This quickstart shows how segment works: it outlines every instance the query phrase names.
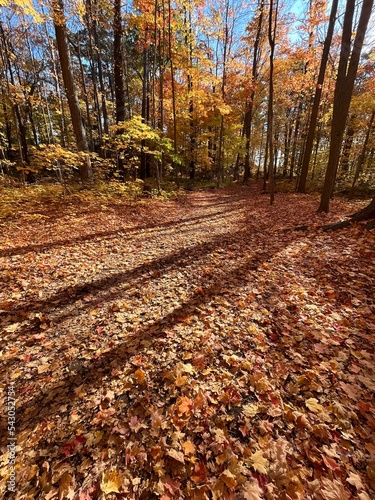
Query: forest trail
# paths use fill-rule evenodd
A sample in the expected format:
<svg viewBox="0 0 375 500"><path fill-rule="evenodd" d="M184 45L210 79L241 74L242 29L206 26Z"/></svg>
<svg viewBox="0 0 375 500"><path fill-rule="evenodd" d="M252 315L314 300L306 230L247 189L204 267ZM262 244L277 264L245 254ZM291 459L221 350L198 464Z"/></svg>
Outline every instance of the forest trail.
<svg viewBox="0 0 375 500"><path fill-rule="evenodd" d="M1 224L0 259L3 271L0 301L2 350L0 359L2 387L14 386L17 402L17 490L28 498L225 499L369 499L375 497L375 411L373 406L375 313L374 297L375 255L375 234L358 225L332 233L324 233L316 227L339 219L366 203L335 200L330 215L316 214L318 197L278 193L275 206L253 189L242 188L191 193L180 202L129 202L104 200L79 204L73 201L41 207ZM3 400L0 492L7 499L6 406ZM303 223L313 228L304 234L291 229Z"/></svg>

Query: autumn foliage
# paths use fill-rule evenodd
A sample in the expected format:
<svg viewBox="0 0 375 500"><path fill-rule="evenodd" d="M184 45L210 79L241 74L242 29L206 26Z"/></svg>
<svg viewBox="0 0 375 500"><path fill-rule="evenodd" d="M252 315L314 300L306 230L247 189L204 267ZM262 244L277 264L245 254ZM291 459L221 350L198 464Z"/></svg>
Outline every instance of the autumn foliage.
<svg viewBox="0 0 375 500"><path fill-rule="evenodd" d="M338 220L347 212L347 201L334 201L331 215L313 215L317 197L279 194L277 206L270 207L267 199L252 187L193 193L178 201L124 201L120 199L69 195L62 204L42 203L2 223L1 259L3 270L0 300L2 335L0 357L3 395L10 384L16 393L17 464L17 496L27 498L223 499L372 499L375 493L374 390L374 234L358 224L333 232L322 232L320 225ZM0 492L6 498L8 452L5 414L1 421ZM307 233L292 229L303 223L308 227ZM352 212L365 204L352 201Z"/></svg>

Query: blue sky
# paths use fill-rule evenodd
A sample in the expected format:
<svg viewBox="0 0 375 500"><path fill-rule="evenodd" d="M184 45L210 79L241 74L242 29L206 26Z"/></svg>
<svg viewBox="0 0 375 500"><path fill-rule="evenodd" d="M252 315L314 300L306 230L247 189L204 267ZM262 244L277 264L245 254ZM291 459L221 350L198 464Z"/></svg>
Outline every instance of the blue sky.
<svg viewBox="0 0 375 500"><path fill-rule="evenodd" d="M293 13L296 17L296 24L298 27L298 20L300 20L304 17L304 13L305 13L309 6L309 0L286 0L289 12ZM366 36L365 45L366 43L367 48L375 47L375 11L374 11L370 20ZM298 33L292 29L291 32L291 39L298 38ZM339 3L341 3L341 8L339 4L340 11L342 12L344 8L345 2L343 1ZM328 3L328 13L331 6L331 0Z"/></svg>

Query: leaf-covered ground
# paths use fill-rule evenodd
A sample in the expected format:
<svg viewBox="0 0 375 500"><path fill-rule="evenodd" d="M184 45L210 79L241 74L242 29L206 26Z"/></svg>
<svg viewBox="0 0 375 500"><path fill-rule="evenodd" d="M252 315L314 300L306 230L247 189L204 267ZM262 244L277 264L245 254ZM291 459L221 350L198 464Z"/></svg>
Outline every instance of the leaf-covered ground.
<svg viewBox="0 0 375 500"><path fill-rule="evenodd" d="M1 227L1 379L2 397L0 493L3 498L52 499L266 499L367 500L375 498L374 334L375 330L374 282L375 278L374 231L364 231L361 225L326 234L317 228L318 224L334 221L364 205L336 199L330 215L316 215L317 197L279 193L274 206L254 189L243 189L193 193L180 202L73 201L43 205L5 221ZM17 493L7 493L9 449L7 445L6 394L13 385L17 400L16 420L17 440ZM293 231L293 226L309 224L308 232Z"/></svg>

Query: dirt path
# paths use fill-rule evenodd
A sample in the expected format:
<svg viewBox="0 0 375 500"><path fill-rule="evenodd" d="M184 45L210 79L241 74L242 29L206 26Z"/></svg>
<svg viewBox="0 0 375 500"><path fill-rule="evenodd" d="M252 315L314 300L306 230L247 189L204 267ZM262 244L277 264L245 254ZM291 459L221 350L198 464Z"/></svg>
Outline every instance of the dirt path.
<svg viewBox="0 0 375 500"><path fill-rule="evenodd" d="M317 225L335 220L349 211L346 203L337 201L329 217L315 214L317 198L279 194L276 205L269 207L268 200L251 190L236 190L194 193L181 203L104 203L43 208L3 226L3 245L0 249L3 287L0 297L2 335L1 368L3 394L13 385L17 400L17 498L234 499L367 499L375 496L374 335L375 235L356 226L333 234L313 230L304 235L290 229L299 224ZM7 499L8 454L2 454L0 491ZM3 410L1 435L7 439L6 416Z"/></svg>

